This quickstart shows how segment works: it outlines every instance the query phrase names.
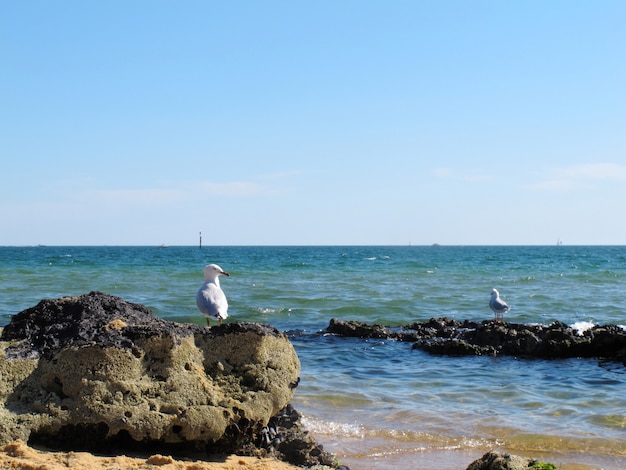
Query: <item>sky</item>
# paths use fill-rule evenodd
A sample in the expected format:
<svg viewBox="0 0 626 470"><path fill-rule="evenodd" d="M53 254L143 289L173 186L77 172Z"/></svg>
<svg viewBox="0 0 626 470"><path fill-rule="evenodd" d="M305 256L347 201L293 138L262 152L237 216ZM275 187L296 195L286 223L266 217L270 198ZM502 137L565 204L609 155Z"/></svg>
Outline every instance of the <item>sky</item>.
<svg viewBox="0 0 626 470"><path fill-rule="evenodd" d="M626 245L626 5L623 0L322 0L300 1L118 0L94 1L0 0L0 245L196 245L201 232L204 245L499 245L606 244Z"/></svg>

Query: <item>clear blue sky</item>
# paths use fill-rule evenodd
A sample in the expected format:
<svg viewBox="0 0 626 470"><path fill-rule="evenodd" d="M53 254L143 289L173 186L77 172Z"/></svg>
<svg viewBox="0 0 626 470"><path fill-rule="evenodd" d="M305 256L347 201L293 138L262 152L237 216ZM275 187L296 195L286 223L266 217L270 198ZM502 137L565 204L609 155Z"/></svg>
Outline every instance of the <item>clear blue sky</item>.
<svg viewBox="0 0 626 470"><path fill-rule="evenodd" d="M204 244L556 244L626 244L626 2L622 0L418 1L317 0L303 1L7 0L0 2L0 245L196 244L202 231Z"/></svg>

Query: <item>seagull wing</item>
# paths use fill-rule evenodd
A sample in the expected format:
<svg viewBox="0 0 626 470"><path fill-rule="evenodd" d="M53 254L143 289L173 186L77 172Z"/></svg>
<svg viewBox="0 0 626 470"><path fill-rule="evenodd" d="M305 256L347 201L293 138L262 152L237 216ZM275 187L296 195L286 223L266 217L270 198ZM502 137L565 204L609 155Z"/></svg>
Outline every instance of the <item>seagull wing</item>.
<svg viewBox="0 0 626 470"><path fill-rule="evenodd" d="M497 297L490 300L490 306L492 310L500 312L509 310L509 306L503 300L498 297Z"/></svg>
<svg viewBox="0 0 626 470"><path fill-rule="evenodd" d="M197 308L204 314L213 318L219 319L223 319L227 318L228 303L224 292L217 286L213 283L205 283L199 290L196 297Z"/></svg>

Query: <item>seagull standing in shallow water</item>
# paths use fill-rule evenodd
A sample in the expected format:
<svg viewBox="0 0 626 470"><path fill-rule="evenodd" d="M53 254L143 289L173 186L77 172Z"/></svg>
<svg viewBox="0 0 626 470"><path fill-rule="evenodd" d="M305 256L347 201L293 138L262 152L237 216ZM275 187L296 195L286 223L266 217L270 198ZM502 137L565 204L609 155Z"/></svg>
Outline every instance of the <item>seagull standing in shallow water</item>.
<svg viewBox="0 0 626 470"><path fill-rule="evenodd" d="M497 322L502 320L504 315L510 308L504 301L500 298L498 290L494 288L491 292L491 296L490 300L489 305L495 315L495 321Z"/></svg>
<svg viewBox="0 0 626 470"><path fill-rule="evenodd" d="M220 286L219 277L222 275L229 276L229 274L216 264L210 264L205 267L203 272L204 276L204 282L198 291L196 298L196 303L199 311L205 315L207 320L207 326L210 327L210 319L213 318L221 325L223 320L227 318L228 303L225 295Z"/></svg>

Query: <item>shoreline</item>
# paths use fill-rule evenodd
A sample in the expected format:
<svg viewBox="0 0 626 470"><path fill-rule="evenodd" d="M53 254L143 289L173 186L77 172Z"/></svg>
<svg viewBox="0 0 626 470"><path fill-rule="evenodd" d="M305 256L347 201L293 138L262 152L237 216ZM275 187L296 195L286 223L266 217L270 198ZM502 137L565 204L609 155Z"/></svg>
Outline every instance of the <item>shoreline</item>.
<svg viewBox="0 0 626 470"><path fill-rule="evenodd" d="M626 461L625 457L596 455L564 449L561 453L553 450L524 450L504 445L491 447L453 448L426 447L407 443L405 447L400 446L392 449L387 447L383 444L375 448L373 452L347 452L330 444L326 447L336 455L337 459L352 470L405 470L464 470L472 463L488 452L494 451L509 455L514 455L555 464L559 470L623 470Z"/></svg>
<svg viewBox="0 0 626 470"><path fill-rule="evenodd" d="M202 456L198 453L191 453L187 455L139 454L100 455L89 452L59 451L46 448L32 447L19 440L0 446L0 469L25 470L65 470L69 468L76 470L109 470L113 469L136 470L156 469L165 470L300 470L304 468L270 457L258 457L229 454ZM349 455L341 456L342 452L338 453L339 460L352 470L374 469L379 470L401 470L407 468L403 465L409 460L411 470L460 470L465 469L488 452L497 452L508 455L503 449L399 449L395 452L363 455ZM619 459L602 459L601 463L594 459L568 453L554 455L549 452L517 452L512 455L554 463L561 470L609 470L622 468Z"/></svg>

